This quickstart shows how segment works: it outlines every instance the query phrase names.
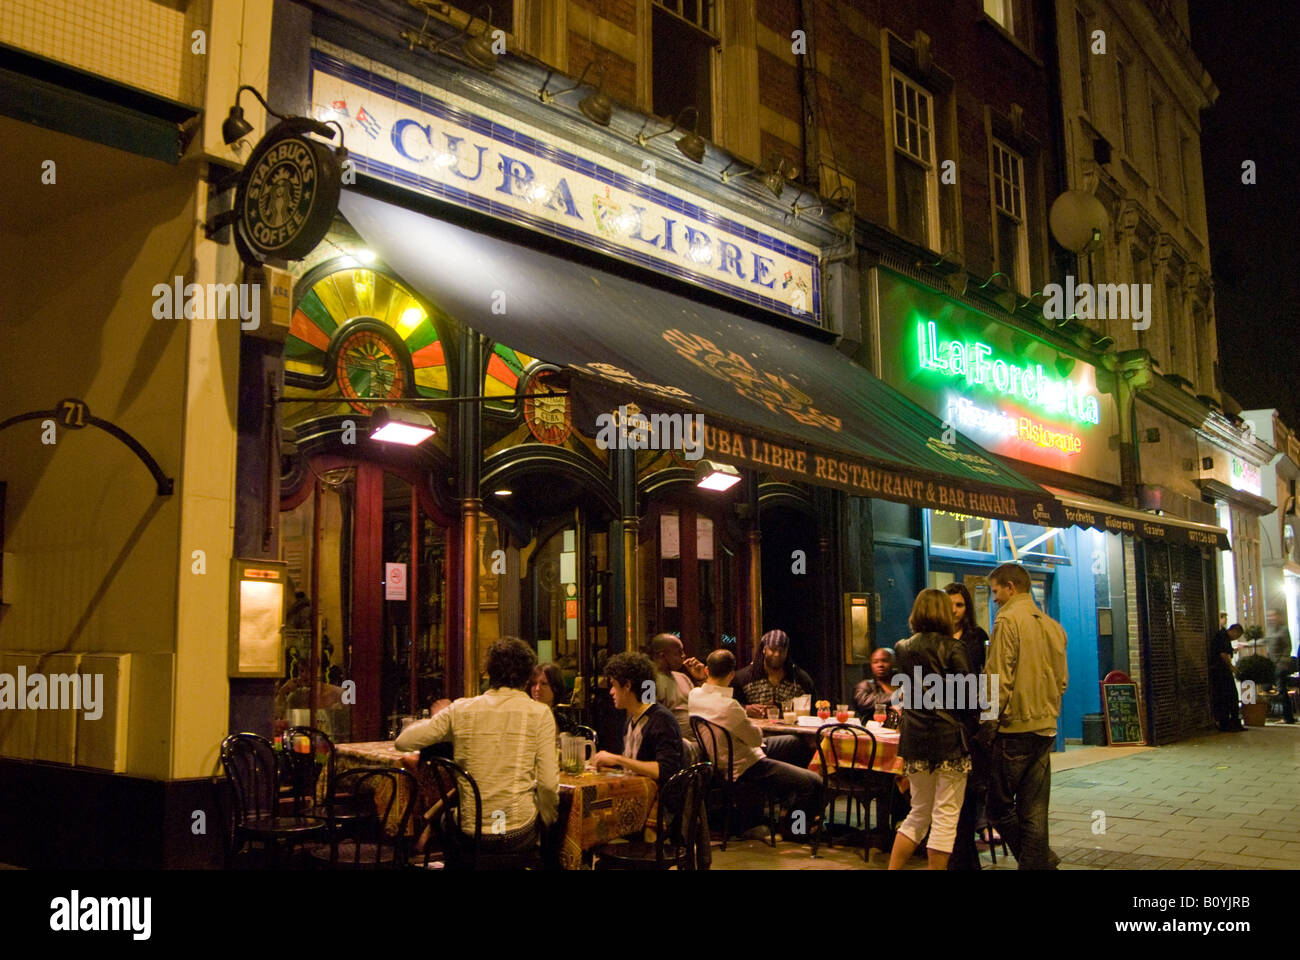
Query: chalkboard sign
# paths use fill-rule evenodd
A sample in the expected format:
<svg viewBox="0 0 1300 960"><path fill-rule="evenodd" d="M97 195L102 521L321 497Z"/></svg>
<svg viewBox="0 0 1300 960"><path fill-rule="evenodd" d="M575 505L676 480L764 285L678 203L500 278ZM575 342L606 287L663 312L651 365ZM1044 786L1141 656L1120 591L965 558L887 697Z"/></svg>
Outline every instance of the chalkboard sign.
<svg viewBox="0 0 1300 960"><path fill-rule="evenodd" d="M1141 744L1145 742L1139 711L1137 685L1131 682L1111 683L1102 683L1102 696L1108 744L1112 745L1131 744Z"/></svg>

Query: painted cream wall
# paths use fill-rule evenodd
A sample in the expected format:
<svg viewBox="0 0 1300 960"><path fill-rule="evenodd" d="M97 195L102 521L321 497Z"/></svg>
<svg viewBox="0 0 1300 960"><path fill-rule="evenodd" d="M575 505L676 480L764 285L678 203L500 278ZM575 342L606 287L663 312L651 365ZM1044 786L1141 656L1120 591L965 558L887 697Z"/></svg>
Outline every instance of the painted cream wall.
<svg viewBox="0 0 1300 960"><path fill-rule="evenodd" d="M27 179L13 177L0 221L0 242L12 271L0 290L0 360L5 388L0 394L0 417L54 406L62 397L80 397L95 416L114 422L137 438L171 476L177 475L181 454L186 332L183 324L152 317L152 287L187 268L192 255L194 173L14 121L2 120L0 138L21 169L39 156L56 160L56 183L40 185L38 164ZM128 772L161 778L169 774L179 498L158 498L151 474L122 443L95 428L59 432L53 446L41 443L41 421L30 421L0 433L0 477L8 482L5 550L13 555L13 604L0 608L0 650L132 652L133 667Z"/></svg>

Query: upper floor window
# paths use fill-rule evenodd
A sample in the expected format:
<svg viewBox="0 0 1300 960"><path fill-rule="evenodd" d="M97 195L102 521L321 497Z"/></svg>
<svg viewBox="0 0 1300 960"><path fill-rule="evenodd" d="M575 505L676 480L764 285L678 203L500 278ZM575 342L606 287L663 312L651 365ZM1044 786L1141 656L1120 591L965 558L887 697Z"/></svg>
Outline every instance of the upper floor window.
<svg viewBox="0 0 1300 960"><path fill-rule="evenodd" d="M1128 69L1124 61L1116 59L1117 79L1117 98L1119 113L1119 123L1123 147L1125 154L1131 156L1132 152L1131 135L1131 121L1129 104L1128 75Z"/></svg>
<svg viewBox="0 0 1300 960"><path fill-rule="evenodd" d="M1076 11L1076 29L1080 76L1081 80L1081 100L1084 111L1091 116L1092 110L1092 89L1091 66L1090 35L1087 20L1081 12Z"/></svg>
<svg viewBox="0 0 1300 960"><path fill-rule="evenodd" d="M1024 164L1021 156L995 140L992 149L992 185L997 251L997 269L1007 275L1013 288L1025 292L1030 291L1030 279L1024 179Z"/></svg>
<svg viewBox="0 0 1300 960"><path fill-rule="evenodd" d="M515 21L514 12L515 0L485 0L485 2L473 2L466 0L455 5L466 14L482 20L485 14L490 12L492 27L500 29L508 34L514 33ZM476 34L484 28L481 23L471 24L470 33Z"/></svg>
<svg viewBox="0 0 1300 960"><path fill-rule="evenodd" d="M1164 183L1163 179L1164 175L1161 150L1163 119L1163 105L1153 97L1151 104L1151 128L1153 167L1157 189L1163 190Z"/></svg>
<svg viewBox="0 0 1300 960"><path fill-rule="evenodd" d="M1029 0L983 0L984 14L997 23L1010 34L1027 47L1032 48L1032 25L1029 13Z"/></svg>
<svg viewBox="0 0 1300 960"><path fill-rule="evenodd" d="M715 3L711 0L655 0L652 9L652 111L662 118L677 117L687 107L694 107L698 112L697 132L707 139L712 139L713 66L714 52L718 45Z"/></svg>
<svg viewBox="0 0 1300 960"><path fill-rule="evenodd" d="M919 244L935 249L940 247L937 176L934 149L934 120L933 97L929 92L898 72L892 74L894 170L894 199L898 233Z"/></svg>

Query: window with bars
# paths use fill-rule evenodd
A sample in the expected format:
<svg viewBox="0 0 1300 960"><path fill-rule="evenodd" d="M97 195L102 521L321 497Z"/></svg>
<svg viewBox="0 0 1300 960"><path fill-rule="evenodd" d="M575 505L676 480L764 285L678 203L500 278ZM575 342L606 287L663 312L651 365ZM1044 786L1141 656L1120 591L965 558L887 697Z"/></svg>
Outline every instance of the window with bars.
<svg viewBox="0 0 1300 960"><path fill-rule="evenodd" d="M1081 98L1084 111L1090 115L1092 111L1092 91L1090 37L1087 20L1081 12L1076 11L1076 28L1081 86Z"/></svg>
<svg viewBox="0 0 1300 960"><path fill-rule="evenodd" d="M696 132L707 139L712 139L713 57L719 42L716 29L716 13L714 0L655 0L652 10L652 111L661 118L676 118L688 107L694 107L698 114Z"/></svg>
<svg viewBox="0 0 1300 960"><path fill-rule="evenodd" d="M940 243L936 165L934 153L934 120L933 97L929 92L896 71L892 77L895 207L898 231L907 238L937 250Z"/></svg>
<svg viewBox="0 0 1300 960"><path fill-rule="evenodd" d="M1128 81L1128 69L1124 61L1116 59L1117 79L1117 99L1119 114L1119 124L1121 133L1123 149L1127 155L1131 156L1132 152Z"/></svg>
<svg viewBox="0 0 1300 960"><path fill-rule="evenodd" d="M1028 243L1024 181L1024 166L1022 157L998 141L993 141L992 186L998 259L997 269L1007 275L1015 289L1026 292L1030 289Z"/></svg>

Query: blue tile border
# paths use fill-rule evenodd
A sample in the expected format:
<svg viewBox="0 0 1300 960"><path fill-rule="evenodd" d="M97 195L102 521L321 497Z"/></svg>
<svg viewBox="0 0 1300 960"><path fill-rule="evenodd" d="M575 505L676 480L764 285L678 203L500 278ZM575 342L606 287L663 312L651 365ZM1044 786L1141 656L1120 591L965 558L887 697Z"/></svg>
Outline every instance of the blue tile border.
<svg viewBox="0 0 1300 960"><path fill-rule="evenodd" d="M799 312L780 300L725 284L630 249L528 214L396 167L353 154L356 169L371 176L548 234L714 291L812 326L821 327L821 274L819 256L707 210L675 194L671 194L505 126L313 48L311 52L311 68L355 84L387 98L457 124L493 140L670 209L703 224L723 230L758 246L811 267L811 312ZM314 97L313 77L309 76L309 97Z"/></svg>

